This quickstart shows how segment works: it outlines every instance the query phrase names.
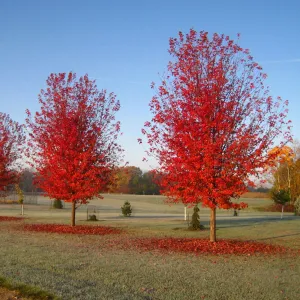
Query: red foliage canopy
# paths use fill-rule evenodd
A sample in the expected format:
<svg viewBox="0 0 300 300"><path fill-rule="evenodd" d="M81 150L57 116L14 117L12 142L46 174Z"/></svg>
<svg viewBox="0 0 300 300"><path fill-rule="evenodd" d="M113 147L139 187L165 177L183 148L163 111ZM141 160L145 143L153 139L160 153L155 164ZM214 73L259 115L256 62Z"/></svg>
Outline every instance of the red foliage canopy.
<svg viewBox="0 0 300 300"><path fill-rule="evenodd" d="M42 108L32 119L29 111L27 110L28 117L26 121L30 132L30 137L27 154L33 166L37 171L37 183L49 197L79 204L85 203L95 196L101 198L99 193L108 184L109 174L119 160L122 150L116 141L120 130L120 123L115 121L115 114L121 106L113 93L107 94L105 90L99 91L94 81L89 80L87 75L76 80L76 75L72 73L61 73L59 74L51 74L47 80L47 89L40 92L39 99Z"/></svg>
<svg viewBox="0 0 300 300"><path fill-rule="evenodd" d="M16 183L18 179L18 161L21 157L23 151L23 147L25 139L25 136L23 132L23 126L18 124L17 122L12 121L8 114L0 113L0 191L3 191L8 185Z"/></svg>
<svg viewBox="0 0 300 300"><path fill-rule="evenodd" d="M264 82L266 76L259 65L254 62L247 49L242 48L227 36L215 34L210 38L207 32L198 32L191 30L186 36L179 32L179 38L171 38L169 51L174 59L168 66L168 72L150 103L150 109L153 115L151 122L146 122L142 132L146 137L150 147L148 153L157 157L160 165L161 183L164 192L171 202L195 203L200 202L213 209L217 207L227 209L245 207L244 203L236 204L230 200L236 198L246 191L246 186L253 183L249 179L249 175L257 175L258 170L264 167L268 159L267 152L273 144L273 140L282 134L286 140L290 138L289 131L289 123L286 119L288 102L280 98L272 99ZM282 128L286 128L286 132L282 132Z"/></svg>

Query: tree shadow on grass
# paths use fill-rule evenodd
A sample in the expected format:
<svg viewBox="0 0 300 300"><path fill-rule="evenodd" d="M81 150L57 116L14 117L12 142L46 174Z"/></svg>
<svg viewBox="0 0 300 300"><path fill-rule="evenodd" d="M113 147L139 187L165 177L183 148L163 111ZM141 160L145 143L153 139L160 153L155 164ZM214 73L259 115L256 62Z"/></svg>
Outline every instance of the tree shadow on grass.
<svg viewBox="0 0 300 300"><path fill-rule="evenodd" d="M293 216L287 216L282 219L278 216L260 216L262 217L257 217L253 218L249 217L250 218L242 218L237 217L234 219L236 217L231 217L230 219L221 219L217 220L217 227L220 228L226 228L231 227L229 228L238 227L245 227L252 226L255 224L260 225L258 224L271 223L275 223L288 221L297 219L297 217ZM209 223L208 221L203 221L202 224Z"/></svg>
<svg viewBox="0 0 300 300"><path fill-rule="evenodd" d="M300 233L293 233L295 234L290 234L275 236L264 238L257 238L254 240L269 240L279 238L289 237L294 236L298 236L296 235L300 236Z"/></svg>

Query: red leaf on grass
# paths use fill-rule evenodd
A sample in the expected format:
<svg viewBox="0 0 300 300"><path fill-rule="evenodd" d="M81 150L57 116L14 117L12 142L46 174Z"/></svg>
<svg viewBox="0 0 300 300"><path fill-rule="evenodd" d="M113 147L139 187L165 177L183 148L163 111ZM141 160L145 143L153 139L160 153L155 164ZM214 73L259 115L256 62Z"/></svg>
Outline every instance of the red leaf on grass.
<svg viewBox="0 0 300 300"><path fill-rule="evenodd" d="M0 222L3 221L20 221L25 219L21 217L16 217L4 216L0 216Z"/></svg>
<svg viewBox="0 0 300 300"><path fill-rule="evenodd" d="M292 250L281 246L280 246L249 241L227 240L220 240L216 243L212 243L208 240L204 239L182 238L141 238L132 240L132 246L139 249L147 251L156 250L160 250L170 252L174 251L177 252L192 252L206 254L216 254L251 255L260 253L267 254L275 254L286 253Z"/></svg>
<svg viewBox="0 0 300 300"><path fill-rule="evenodd" d="M88 226L82 225L74 226L59 224L27 224L25 225L24 226L24 230L29 231L47 232L51 233L68 234L81 234L94 235L98 235L117 234L122 233L122 230L116 228L105 226Z"/></svg>

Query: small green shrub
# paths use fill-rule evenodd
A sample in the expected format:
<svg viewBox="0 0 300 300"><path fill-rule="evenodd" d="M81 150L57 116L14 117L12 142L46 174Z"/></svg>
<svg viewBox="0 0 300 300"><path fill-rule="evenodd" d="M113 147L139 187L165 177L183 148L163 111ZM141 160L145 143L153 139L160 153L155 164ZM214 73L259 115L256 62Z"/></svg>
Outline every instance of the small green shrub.
<svg viewBox="0 0 300 300"><path fill-rule="evenodd" d="M271 197L274 201L277 204L281 205L282 209L281 214L281 219L283 218L283 214L285 205L291 200L290 193L289 191L284 189L278 190L277 191L274 187L271 191Z"/></svg>
<svg viewBox="0 0 300 300"><path fill-rule="evenodd" d="M98 221L98 220L95 214L91 215L89 215L89 219L87 220L92 221Z"/></svg>
<svg viewBox="0 0 300 300"><path fill-rule="evenodd" d="M125 201L123 207L122 205L121 209L123 216L127 217L131 216L132 212L132 208L131 205L129 201Z"/></svg>
<svg viewBox="0 0 300 300"><path fill-rule="evenodd" d="M204 226L202 225L200 225L200 218L199 213L200 209L199 209L198 205L195 205L193 211L194 211L192 217L191 224L190 222L189 229L192 230L199 230L204 229Z"/></svg>
<svg viewBox="0 0 300 300"><path fill-rule="evenodd" d="M277 190L273 188L271 191L271 197L277 205L278 204L284 205L291 200L290 195L290 194L288 190L280 189L282 190Z"/></svg>
<svg viewBox="0 0 300 300"><path fill-rule="evenodd" d="M53 208L58 209L62 209L63 207L62 201L59 199L55 199L53 204Z"/></svg>

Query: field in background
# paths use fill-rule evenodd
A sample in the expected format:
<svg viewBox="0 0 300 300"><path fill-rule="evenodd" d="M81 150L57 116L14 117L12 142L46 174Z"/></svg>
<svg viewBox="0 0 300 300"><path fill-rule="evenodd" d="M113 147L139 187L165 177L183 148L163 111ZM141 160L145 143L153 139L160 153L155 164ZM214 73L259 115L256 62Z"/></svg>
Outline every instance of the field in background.
<svg viewBox="0 0 300 300"><path fill-rule="evenodd" d="M51 201L42 197L37 197L37 204L25 204L25 220L21 222L0 222L0 276L37 287L55 294L66 300L110 299L179 300L210 299L214 300L225 299L239 300L244 299L297 299L300 292L300 256L289 257L256 255L238 256L227 255L223 256L201 255L186 253L174 253L164 254L157 251L142 252L138 250L113 249L110 245L121 243L129 237L187 237L208 238L209 230L195 232L187 230L187 224L184 220L184 208L182 204L170 205L165 204L163 196L123 195L105 194L103 200L93 200L88 206L82 205L77 212L77 224L106 225L122 228L127 234L104 236L78 235L65 235L36 232L22 232L22 223L69 223L71 214L70 205L66 204L64 209L58 210L51 208ZM239 217L233 217L233 211L217 210L217 238L222 239L229 239L251 240L300 249L300 218L288 212L281 221L279 213L258 212L255 208L271 205L272 201L265 198L242 198L250 205L247 209L239 212ZM0 204L0 215L13 216L20 216L20 204ZM127 199L134 208L134 216L129 218L122 217L120 208ZM200 214L201 222L207 229L209 225L209 209L201 208ZM95 209L100 222L86 222L87 207L92 214ZM191 217L192 208L187 209Z"/></svg>
<svg viewBox="0 0 300 300"><path fill-rule="evenodd" d="M194 233L187 232L188 222L192 216L193 210L192 206L187 208L186 221L185 218L185 207L181 204L165 204L165 197L160 196L109 194L103 194L104 199L93 200L87 205L83 205L76 210L76 223L79 225L84 224L109 225L126 228L142 230L148 234L166 234L174 236L190 236ZM266 212L261 210L272 204L272 200L265 198L242 198L238 201L243 201L247 202L249 206L245 209L238 212L238 216L233 216L233 210L217 210L217 221L218 235L226 228L228 228L224 237L243 237L244 231L240 234L236 235L236 230L245 229L256 224L264 224L268 222L275 222L280 221L280 212ZM52 201L39 195L37 198L37 204L27 204L24 209L25 215L29 222L44 223L56 223L69 224L71 216L71 204L65 203L63 209L56 209L52 208ZM20 216L20 205L16 204L0 204L0 215L13 216ZM204 208L200 206L200 221L208 230L210 211L208 208ZM121 213L121 207L125 201L129 201L133 208L133 213L132 217L128 218L123 217ZM90 215L96 215L99 222L94 223L86 221ZM284 213L284 220L295 220L293 213ZM209 237L209 231L207 230L199 234L203 237ZM254 237L248 234L249 238L257 238L260 233L255 230Z"/></svg>
<svg viewBox="0 0 300 300"><path fill-rule="evenodd" d="M255 198L266 199L270 199L270 195L268 193L256 192L248 192L244 194L243 193L242 198Z"/></svg>
<svg viewBox="0 0 300 300"><path fill-rule="evenodd" d="M87 205L83 205L77 209L76 214L77 221L81 222L88 219L88 216L94 214L101 220L111 219L122 220L121 211L121 207L125 201L129 201L133 208L133 214L131 220L138 219L161 218L173 218L183 220L185 210L183 204L169 204L165 202L166 198L164 196L152 195L107 194L103 194L104 199L94 199ZM53 201L40 195L35 195L34 197L30 196L30 204L25 203L24 211L26 216L39 220L42 222L46 220L51 221L64 223L69 222L71 205L68 203L64 203L64 208L60 210L52 208ZM247 216L251 213L254 217L265 216L272 216L272 213L268 213L258 212L261 208L269 206L274 202L267 198L240 198L238 202L244 201L250 205L246 209L239 211L239 217ZM18 215L20 212L20 204L1 204L0 206L0 215ZM204 223L208 221L209 213L209 208L203 208L200 203L200 216ZM233 210L218 210L217 215L226 219L233 217ZM187 218L191 218L193 211L193 207L187 207ZM7 200L11 199L7 196Z"/></svg>

